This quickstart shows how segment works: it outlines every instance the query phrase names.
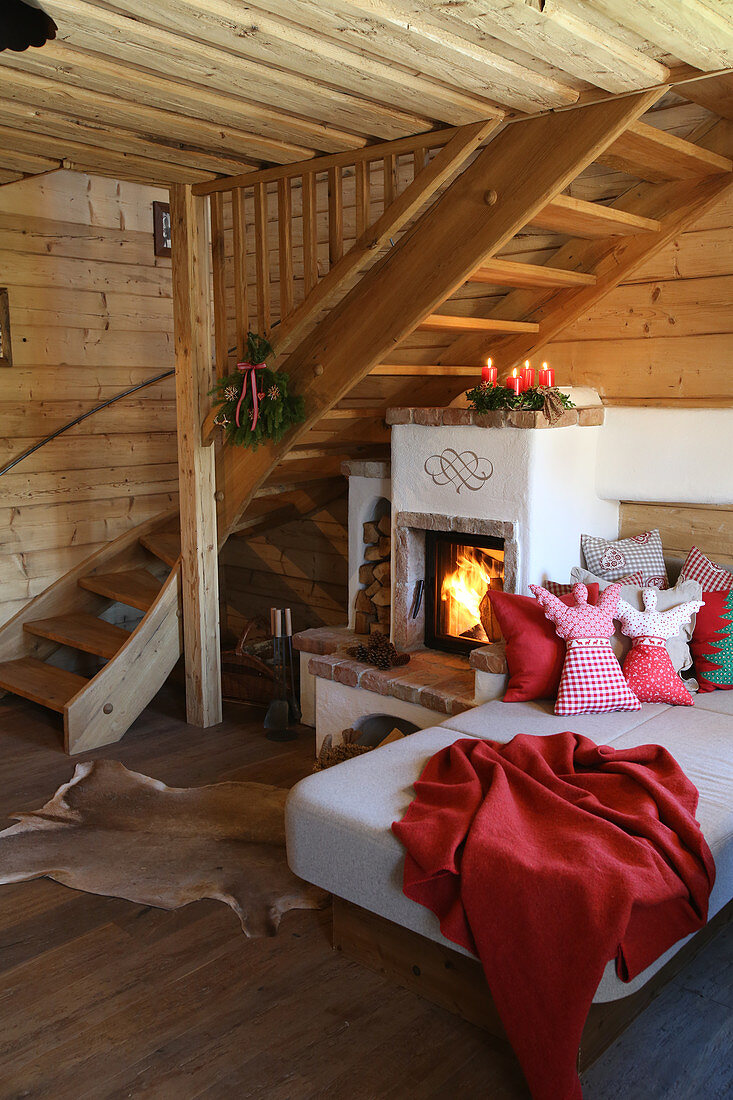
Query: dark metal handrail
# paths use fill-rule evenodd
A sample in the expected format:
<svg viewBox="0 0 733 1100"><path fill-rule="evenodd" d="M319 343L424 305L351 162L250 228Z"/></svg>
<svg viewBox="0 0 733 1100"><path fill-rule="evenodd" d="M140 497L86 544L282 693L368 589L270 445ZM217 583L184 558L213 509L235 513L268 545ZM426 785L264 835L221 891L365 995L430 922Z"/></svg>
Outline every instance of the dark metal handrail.
<svg viewBox="0 0 733 1100"><path fill-rule="evenodd" d="M77 417L33 445L2 467L0 467L0 475L7 472L24 459L39 450L43 446L91 416L118 401L175 373L174 369L170 369L146 380L119 393Z"/></svg>

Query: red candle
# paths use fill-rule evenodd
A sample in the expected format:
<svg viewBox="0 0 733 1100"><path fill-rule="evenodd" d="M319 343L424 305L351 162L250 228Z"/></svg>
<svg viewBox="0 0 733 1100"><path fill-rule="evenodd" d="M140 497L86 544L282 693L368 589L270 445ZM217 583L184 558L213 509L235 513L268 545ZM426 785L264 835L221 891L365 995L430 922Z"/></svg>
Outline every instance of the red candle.
<svg viewBox="0 0 733 1100"><path fill-rule="evenodd" d="M506 383L507 388L514 392L517 397L522 393L522 379L518 374L516 367L513 371L512 375L507 378Z"/></svg>
<svg viewBox="0 0 733 1100"><path fill-rule="evenodd" d="M543 362L540 372L540 385L550 387L554 387L554 368L549 368L547 363Z"/></svg>
<svg viewBox="0 0 733 1100"><path fill-rule="evenodd" d="M487 363L482 368L482 382L492 386L497 386L498 376L497 368L492 365L492 359L488 358Z"/></svg>
<svg viewBox="0 0 733 1100"><path fill-rule="evenodd" d="M526 360L524 365L523 376L523 388L526 389L531 388L535 386L535 377L536 373L535 369L531 367L529 360Z"/></svg>

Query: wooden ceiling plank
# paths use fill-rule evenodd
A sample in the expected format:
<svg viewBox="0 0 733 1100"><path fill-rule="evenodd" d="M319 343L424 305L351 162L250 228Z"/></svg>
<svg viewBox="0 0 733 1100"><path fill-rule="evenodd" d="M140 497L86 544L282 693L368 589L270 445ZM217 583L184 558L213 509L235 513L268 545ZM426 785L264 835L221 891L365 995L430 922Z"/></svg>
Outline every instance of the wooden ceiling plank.
<svg viewBox="0 0 733 1100"><path fill-rule="evenodd" d="M206 120L213 124L252 130L264 138L306 145L325 152L364 147L367 137L306 118L302 118L241 97L230 89L224 93L193 83L184 76L178 79L150 72L113 58L74 48L65 42L49 41L41 51L27 51L21 54L3 53L0 57L0 67L35 74L43 80L50 76L61 84L103 94L112 94L124 103L146 104L181 115Z"/></svg>
<svg viewBox="0 0 733 1100"><path fill-rule="evenodd" d="M362 51L357 55L329 37L313 33L295 23L273 18L266 4L255 10L227 0L157 0L153 5L147 0L125 0L124 9L133 19L163 28L175 26L177 35L184 35L207 47L213 46L244 60L272 66L337 87L342 91L364 96L399 109L451 123L466 123L483 119L492 113L492 106L485 97L464 90L457 78L444 85L423 76L424 66L401 69L377 56Z"/></svg>
<svg viewBox="0 0 733 1100"><path fill-rule="evenodd" d="M272 161L285 164L314 156L314 148L268 138L245 130L214 123L182 113L121 99L120 97L62 83L49 77L14 69L12 81L4 82L1 91L4 99L74 117L133 130L155 142L162 136L170 142L188 142L207 152L218 151L230 157L235 150L241 150L243 159Z"/></svg>
<svg viewBox="0 0 733 1100"><path fill-rule="evenodd" d="M4 148L0 148L0 167L13 172L19 172L25 174L36 174L60 168L60 159L52 159L48 157L20 151L8 147L11 143L6 140ZM0 141L3 136L0 132Z"/></svg>
<svg viewBox="0 0 733 1100"><path fill-rule="evenodd" d="M628 173L651 182L698 177L719 174L731 171L733 165L730 160L658 128L639 121L633 124L599 159L599 163Z"/></svg>
<svg viewBox="0 0 733 1100"><path fill-rule="evenodd" d="M452 24L444 20L438 28L413 4L386 3L381 0L262 0L261 6L282 17L307 26L318 33L348 44L362 57L376 54L388 60L429 75L445 84L472 90L485 98L514 109L530 112L573 103L577 100L577 91L560 80L524 67L481 42L471 41L455 33Z"/></svg>
<svg viewBox="0 0 733 1100"><path fill-rule="evenodd" d="M661 47L674 57L704 71L727 67L733 63L733 21L730 16L730 10L721 2L716 11L698 0L633 0L587 0L588 5L631 29Z"/></svg>
<svg viewBox="0 0 733 1100"><path fill-rule="evenodd" d="M369 377L379 376L396 377L445 377L470 378L476 376L478 369L475 364L468 366L449 365L451 366L412 364L381 364L374 367L370 372Z"/></svg>
<svg viewBox="0 0 733 1100"><path fill-rule="evenodd" d="M473 272L468 281L500 286L535 288L594 285L596 276L584 272L541 265L497 259L493 259Z"/></svg>
<svg viewBox="0 0 733 1100"><path fill-rule="evenodd" d="M14 171L7 169L0 169L0 185L4 185L9 183L16 182L23 177L23 173Z"/></svg>
<svg viewBox="0 0 733 1100"><path fill-rule="evenodd" d="M664 81L669 74L666 67L627 45L618 38L600 32L591 24L566 9L561 1L545 0L543 12L522 0L465 0L459 5L442 5L438 8L431 0L416 0L421 16L428 17L435 26L475 40L478 36L489 37L526 52L529 69L533 58L540 57L557 68L606 91L617 93L642 89Z"/></svg>
<svg viewBox="0 0 733 1100"><path fill-rule="evenodd" d="M705 78L695 81L687 81L680 85L676 90L679 95L705 108L722 117L733 120L733 74L729 73L724 75Z"/></svg>
<svg viewBox="0 0 733 1100"><path fill-rule="evenodd" d="M20 128L24 134L40 134L62 142L67 137L73 141L120 153L131 153L178 165L193 167L209 173L228 174L241 171L247 162L244 157L238 160L222 154L211 153L150 138L121 128L83 120L55 111L50 111L0 98L0 125Z"/></svg>
<svg viewBox="0 0 733 1100"><path fill-rule="evenodd" d="M278 445L269 443L245 455L230 447L222 450L216 481L223 493L219 514L219 539L221 544L283 452L294 444L373 367L392 355L397 344L464 282L482 261L496 252L554 196L559 193L629 125L660 97L658 90L570 112L551 113L508 127L461 173L411 229L288 356L288 369L294 388L305 396L307 418ZM497 192L497 202L486 204L487 189Z"/></svg>
<svg viewBox="0 0 733 1100"><path fill-rule="evenodd" d="M605 237L614 235L625 236L633 233L654 232L659 228L655 220L643 217L618 209L560 194L533 217L531 224L536 227L561 233L574 237Z"/></svg>
<svg viewBox="0 0 733 1100"><path fill-rule="evenodd" d="M428 127L430 116L414 114L345 93L317 80L247 59L124 16L81 0L44 0L47 12L65 29L66 41L104 56L113 56L167 76L178 77L227 92L234 88L258 102L350 129L387 138L399 137ZM373 81L363 89L375 91Z"/></svg>
<svg viewBox="0 0 733 1100"><path fill-rule="evenodd" d="M212 174L192 167L173 164L137 155L114 151L68 139L54 138L46 135L0 125L0 147L11 148L16 154L31 155L41 166L35 171L46 171L59 166L58 161L50 161L49 157L58 156L63 166L108 175L118 171L125 174L121 178L135 178L158 183L162 185L168 182L194 182L212 178ZM9 156L2 152L0 158L7 162Z"/></svg>

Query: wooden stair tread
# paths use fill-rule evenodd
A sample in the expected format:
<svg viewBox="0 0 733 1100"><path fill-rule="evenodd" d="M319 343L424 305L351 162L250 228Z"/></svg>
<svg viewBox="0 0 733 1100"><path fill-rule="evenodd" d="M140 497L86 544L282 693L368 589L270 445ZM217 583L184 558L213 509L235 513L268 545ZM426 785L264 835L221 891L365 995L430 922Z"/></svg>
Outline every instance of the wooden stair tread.
<svg viewBox="0 0 733 1100"><path fill-rule="evenodd" d="M61 669L32 657L25 657L0 663L0 689L11 692L58 712L63 712L68 702L89 682L86 678L67 670Z"/></svg>
<svg viewBox="0 0 733 1100"><path fill-rule="evenodd" d="M733 170L733 162L727 158L679 137L637 120L605 151L598 161L602 164L625 171L651 182L701 177L726 173Z"/></svg>
<svg viewBox="0 0 733 1100"><path fill-rule="evenodd" d="M92 574L79 580L79 586L105 597L146 612L153 603L162 588L162 583L143 567L130 570L101 574Z"/></svg>
<svg viewBox="0 0 733 1100"><path fill-rule="evenodd" d="M129 631L86 613L78 612L50 618L35 620L24 623L23 628L28 633L51 640L106 659L112 658L130 637Z"/></svg>
<svg viewBox="0 0 733 1100"><path fill-rule="evenodd" d="M417 331L439 331L463 333L535 333L539 332L539 325L533 322L511 321L495 318L481 318L435 314L431 314L419 325Z"/></svg>
<svg viewBox="0 0 733 1100"><path fill-rule="evenodd" d="M474 272L468 281L521 288L557 288L595 285L597 277L593 274L507 260L492 259Z"/></svg>
<svg viewBox="0 0 733 1100"><path fill-rule="evenodd" d="M142 545L170 567L174 566L181 554L180 530L155 530L143 536L139 540Z"/></svg>
<svg viewBox="0 0 733 1100"><path fill-rule="evenodd" d="M559 195L549 203L531 219L531 226L565 234L572 237L606 237L618 235L632 235L644 232L658 232L661 224L656 220L629 213L625 211L565 195Z"/></svg>

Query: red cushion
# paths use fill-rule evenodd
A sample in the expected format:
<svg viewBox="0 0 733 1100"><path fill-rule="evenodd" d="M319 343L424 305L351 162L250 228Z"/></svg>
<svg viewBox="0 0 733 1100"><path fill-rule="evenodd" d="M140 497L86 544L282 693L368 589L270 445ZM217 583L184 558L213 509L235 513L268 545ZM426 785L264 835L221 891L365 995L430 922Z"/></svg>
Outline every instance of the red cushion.
<svg viewBox="0 0 733 1100"><path fill-rule="evenodd" d="M701 692L733 689L733 588L728 591L703 591L704 606L697 612L694 632L691 641L691 647L695 668L695 673Z"/></svg>
<svg viewBox="0 0 733 1100"><path fill-rule="evenodd" d="M554 625L546 618L542 606L532 597L511 594L489 589L489 596L506 644L506 657L510 681L503 701L516 702L556 697L566 653L566 642L557 636ZM597 604L599 596L599 585L591 582L588 586L588 603ZM576 602L572 592L558 597L568 606L575 606Z"/></svg>

